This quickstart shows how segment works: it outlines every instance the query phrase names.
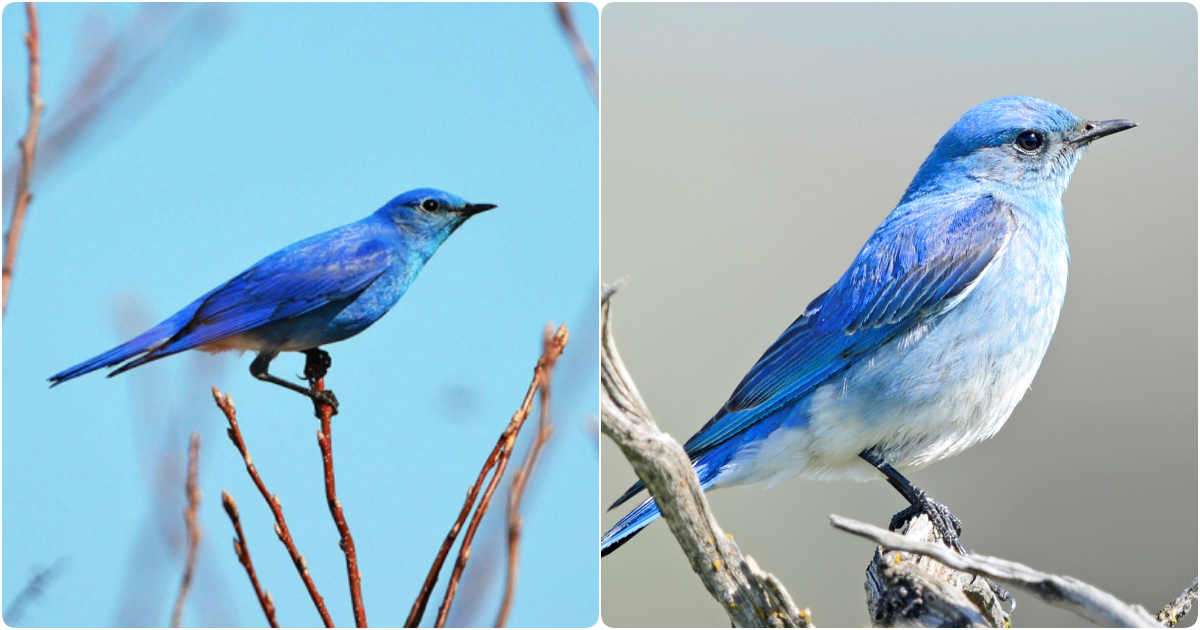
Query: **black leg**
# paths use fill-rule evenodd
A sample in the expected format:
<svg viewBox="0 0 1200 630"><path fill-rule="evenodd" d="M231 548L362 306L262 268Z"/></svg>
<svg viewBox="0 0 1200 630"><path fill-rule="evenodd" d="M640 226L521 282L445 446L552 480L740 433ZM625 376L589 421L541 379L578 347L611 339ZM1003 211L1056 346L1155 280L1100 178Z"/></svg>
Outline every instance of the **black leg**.
<svg viewBox="0 0 1200 630"><path fill-rule="evenodd" d="M315 391L315 379L324 377L331 363L328 353L318 349L306 351L305 377L311 382L308 388L275 376L268 372L269 365L275 355L258 355L252 362L250 366L250 374L258 380L280 386L310 398L315 403L329 404L337 414L337 401L332 392L327 390L319 392Z"/></svg>
<svg viewBox="0 0 1200 630"><path fill-rule="evenodd" d="M889 464L875 451L868 449L859 454L861 458L876 467L910 504L907 508L894 515L888 528L895 531L900 529L912 518L922 513L926 514L946 545L964 556L966 552L959 539L961 532L961 521L943 505L933 500L929 494L914 485ZM1015 610L1015 599L1002 587L988 579L987 582L1000 600L1012 602Z"/></svg>

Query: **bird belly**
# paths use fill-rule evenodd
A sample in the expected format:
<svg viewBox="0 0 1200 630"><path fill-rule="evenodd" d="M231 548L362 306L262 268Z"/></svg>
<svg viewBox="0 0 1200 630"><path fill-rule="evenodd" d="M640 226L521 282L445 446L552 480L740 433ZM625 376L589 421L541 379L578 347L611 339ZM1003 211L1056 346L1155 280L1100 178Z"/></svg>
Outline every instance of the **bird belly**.
<svg viewBox="0 0 1200 630"><path fill-rule="evenodd" d="M997 433L1032 382L1057 323L1067 281L1066 243L1049 251L1019 237L959 305L885 344L841 374L793 405L786 406L761 422L756 436L750 430L741 438L745 443L726 465L718 485L773 484L794 476L822 479L849 478L864 480L880 477L873 467L857 455L872 448L896 468L916 469L959 452Z"/></svg>

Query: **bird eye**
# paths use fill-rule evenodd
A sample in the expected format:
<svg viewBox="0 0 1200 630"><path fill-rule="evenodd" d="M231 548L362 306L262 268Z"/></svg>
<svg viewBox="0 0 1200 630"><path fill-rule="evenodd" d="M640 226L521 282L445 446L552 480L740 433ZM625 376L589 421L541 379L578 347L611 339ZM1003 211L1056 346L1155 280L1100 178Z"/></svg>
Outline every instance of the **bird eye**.
<svg viewBox="0 0 1200 630"><path fill-rule="evenodd" d="M1044 141L1040 133L1033 131L1024 131L1015 139L1015 145L1023 151L1031 153L1040 149Z"/></svg>
<svg viewBox="0 0 1200 630"><path fill-rule="evenodd" d="M422 202L421 208L428 212L433 212L437 210L439 206L438 202L433 199L427 199Z"/></svg>

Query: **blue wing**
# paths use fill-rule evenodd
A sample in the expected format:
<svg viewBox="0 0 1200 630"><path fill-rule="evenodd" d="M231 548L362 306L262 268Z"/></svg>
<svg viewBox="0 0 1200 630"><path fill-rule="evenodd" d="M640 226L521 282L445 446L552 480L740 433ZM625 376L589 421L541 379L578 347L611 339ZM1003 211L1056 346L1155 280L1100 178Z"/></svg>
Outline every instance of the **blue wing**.
<svg viewBox="0 0 1200 630"><path fill-rule="evenodd" d="M871 237L848 270L832 287L812 301L749 371L720 411L684 445L693 461L780 408L790 404L842 373L866 354L925 319L956 305L956 298L976 280L998 254L1018 226L1009 207L990 197L960 200L953 209L946 208L944 199L938 205L916 202L898 207ZM614 508L644 488L639 482L614 504Z"/></svg>

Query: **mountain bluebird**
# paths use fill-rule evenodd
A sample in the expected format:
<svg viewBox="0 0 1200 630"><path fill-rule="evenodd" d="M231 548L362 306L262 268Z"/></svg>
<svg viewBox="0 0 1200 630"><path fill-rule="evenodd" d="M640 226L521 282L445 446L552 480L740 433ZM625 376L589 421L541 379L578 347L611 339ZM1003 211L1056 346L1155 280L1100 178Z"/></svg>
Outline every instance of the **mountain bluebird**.
<svg viewBox="0 0 1200 630"><path fill-rule="evenodd" d="M1007 96L969 110L937 143L902 197L839 280L810 303L749 371L721 409L684 445L704 489L763 483L770 485L792 477L869 479L881 472L911 505L892 520L893 530L916 513L927 513L947 544L961 552L958 519L897 472L897 468L916 469L959 452L995 434L1028 389L1054 332L1066 289L1069 257L1061 197L1083 151L1093 140L1137 126L1129 120L1085 121L1054 104L1026 96ZM656 503L649 497L601 537L602 556L610 553L660 515ZM645 488L639 481L614 503L615 508Z"/></svg>
<svg viewBox="0 0 1200 630"><path fill-rule="evenodd" d="M322 375L329 364L329 355L318 347L355 336L390 311L440 245L470 217L495 207L491 204L471 204L451 194L433 189L418 189L401 194L368 217L289 245L204 295L168 319L126 343L50 377L51 387L95 370L121 364L109 377L190 348L213 352L228 350L253 351L257 354L249 369L255 378L291 389L336 408L336 399L330 391L317 392L267 373L269 364L281 351L306 352L306 375L315 364Z"/></svg>

